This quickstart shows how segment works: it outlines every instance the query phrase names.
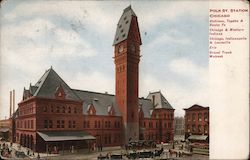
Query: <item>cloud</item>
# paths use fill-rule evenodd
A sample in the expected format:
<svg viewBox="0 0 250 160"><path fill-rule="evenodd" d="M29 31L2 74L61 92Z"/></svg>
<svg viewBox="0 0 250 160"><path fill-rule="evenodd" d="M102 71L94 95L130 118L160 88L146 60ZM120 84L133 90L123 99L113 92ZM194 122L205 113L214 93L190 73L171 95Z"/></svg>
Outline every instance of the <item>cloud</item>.
<svg viewBox="0 0 250 160"><path fill-rule="evenodd" d="M72 88L75 89L93 91L102 93L107 92L111 94L114 94L115 86L114 78L97 71L95 71L90 73L84 72L80 72L75 75L73 81L71 76L67 75L63 76L65 77L66 84L68 81L68 85Z"/></svg>
<svg viewBox="0 0 250 160"><path fill-rule="evenodd" d="M190 59L186 58L177 58L179 59L174 59L170 62L168 66L169 66L170 71L171 71L179 75L191 78L192 77L207 77L208 75L207 69L204 67L194 64Z"/></svg>
<svg viewBox="0 0 250 160"><path fill-rule="evenodd" d="M158 36L154 39L152 39L152 40L146 47L147 49L145 50L153 50L158 47L160 46L172 44L183 45L181 46L186 45L192 45L192 41L187 37L182 37L184 36L180 37L171 35L169 31L168 33L163 33Z"/></svg>
<svg viewBox="0 0 250 160"><path fill-rule="evenodd" d="M26 18L41 17L58 17L69 21L74 25L71 27L82 27L85 25L89 26L90 29L94 29L100 33L110 32L110 28L114 28L116 27L113 23L113 17L111 15L119 11L111 11L107 8L103 8L102 2L88 1L33 1L28 3L18 3L16 7L10 12L3 14L3 20L12 22L18 19ZM74 24L78 24L76 26Z"/></svg>
<svg viewBox="0 0 250 160"><path fill-rule="evenodd" d="M198 21L202 21L206 20L208 12L205 8L209 6L208 2L206 2L196 1L195 3L187 1L161 1L158 3L154 1L151 2L146 3L142 6L143 10L138 10L139 23L140 22L143 24L142 29L147 31L150 30L158 25L163 22L170 21L174 21L178 19L182 16L188 16L193 20Z"/></svg>

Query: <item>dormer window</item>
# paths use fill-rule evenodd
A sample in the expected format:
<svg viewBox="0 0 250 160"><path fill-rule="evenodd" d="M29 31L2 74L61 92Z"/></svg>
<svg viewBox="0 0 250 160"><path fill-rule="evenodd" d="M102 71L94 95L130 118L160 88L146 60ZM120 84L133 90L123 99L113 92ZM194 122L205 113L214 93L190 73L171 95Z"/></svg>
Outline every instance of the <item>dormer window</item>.
<svg viewBox="0 0 250 160"><path fill-rule="evenodd" d="M95 115L96 113L95 106L94 108L93 104L90 104L89 106L88 104L88 108L87 113L90 115Z"/></svg>
<svg viewBox="0 0 250 160"><path fill-rule="evenodd" d="M61 84L56 88L55 94L55 98L61 99L65 99L66 94L65 93L63 88Z"/></svg>
<svg viewBox="0 0 250 160"><path fill-rule="evenodd" d="M112 116L113 115L115 115L115 111L113 106L108 106L108 114Z"/></svg>

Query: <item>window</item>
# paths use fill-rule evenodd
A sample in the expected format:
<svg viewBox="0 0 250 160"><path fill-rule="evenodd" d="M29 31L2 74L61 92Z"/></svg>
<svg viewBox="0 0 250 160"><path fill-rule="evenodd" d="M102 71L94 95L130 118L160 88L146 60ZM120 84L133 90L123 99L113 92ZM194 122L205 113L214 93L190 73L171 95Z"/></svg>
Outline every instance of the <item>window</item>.
<svg viewBox="0 0 250 160"><path fill-rule="evenodd" d="M51 111L53 114L54 110L54 107L52 105L51 107Z"/></svg>
<svg viewBox="0 0 250 160"><path fill-rule="evenodd" d="M169 121L168 126L168 128L172 128L172 125Z"/></svg>
<svg viewBox="0 0 250 160"><path fill-rule="evenodd" d="M100 128L100 121L98 121L98 128Z"/></svg>
<svg viewBox="0 0 250 160"><path fill-rule="evenodd" d="M49 120L49 128L53 128L53 121L51 120ZM32 124L33 126L33 121Z"/></svg>
<svg viewBox="0 0 250 160"><path fill-rule="evenodd" d="M164 128L167 128L167 123L164 123Z"/></svg>
<svg viewBox="0 0 250 160"><path fill-rule="evenodd" d="M44 108L44 110L42 111L47 112L47 106L44 106L43 110Z"/></svg>
<svg viewBox="0 0 250 160"><path fill-rule="evenodd" d="M192 132L196 132L196 129L195 125L192 125Z"/></svg>
<svg viewBox="0 0 250 160"><path fill-rule="evenodd" d="M77 113L77 109L78 108L74 107L74 113Z"/></svg>
<svg viewBox="0 0 250 160"><path fill-rule="evenodd" d="M204 113L204 120L207 121L208 121L208 113Z"/></svg>
<svg viewBox="0 0 250 160"><path fill-rule="evenodd" d="M71 128L72 126L72 125L71 121L68 121L68 128ZM84 122L85 122L85 121L84 120ZM85 127L84 126L84 128L85 128Z"/></svg>
<svg viewBox="0 0 250 160"><path fill-rule="evenodd" d="M73 126L72 124L73 128L76 128L76 123L77 122L73 121ZM89 123L88 122L88 124L89 124Z"/></svg>
<svg viewBox="0 0 250 160"><path fill-rule="evenodd" d="M110 145L111 142L111 134L109 134L108 138L109 136L108 141Z"/></svg>
<svg viewBox="0 0 250 160"><path fill-rule="evenodd" d="M95 128L97 128L97 121L95 121Z"/></svg>
<svg viewBox="0 0 250 160"><path fill-rule="evenodd" d="M198 121L202 121L202 114L200 113L198 113Z"/></svg>
<svg viewBox="0 0 250 160"><path fill-rule="evenodd" d="M208 132L208 126L206 125L204 125L204 131L206 135Z"/></svg>
<svg viewBox="0 0 250 160"><path fill-rule="evenodd" d="M68 113L71 113L71 107L68 107Z"/></svg>
<svg viewBox="0 0 250 160"><path fill-rule="evenodd" d="M87 125L86 121L84 121L83 128L86 128L87 127L86 123Z"/></svg>
<svg viewBox="0 0 250 160"><path fill-rule="evenodd" d="M104 139L104 143L107 144L107 136L105 135Z"/></svg>
<svg viewBox="0 0 250 160"><path fill-rule="evenodd" d="M65 122L63 119L61 122L61 128L64 128Z"/></svg>
<svg viewBox="0 0 250 160"><path fill-rule="evenodd" d="M60 126L60 120L57 120L57 128L60 128L61 124Z"/></svg>
<svg viewBox="0 0 250 160"><path fill-rule="evenodd" d="M166 113L164 113L164 119L166 119Z"/></svg>
<svg viewBox="0 0 250 160"><path fill-rule="evenodd" d="M156 122L156 128L158 128L158 122Z"/></svg>
<svg viewBox="0 0 250 160"><path fill-rule="evenodd" d="M56 112L59 113L60 113L60 107L58 105L57 108Z"/></svg>
<svg viewBox="0 0 250 160"><path fill-rule="evenodd" d="M44 128L48 128L48 120L44 120Z"/></svg>
<svg viewBox="0 0 250 160"><path fill-rule="evenodd" d="M107 125L107 121L105 121L105 128L107 128L108 124Z"/></svg>
<svg viewBox="0 0 250 160"><path fill-rule="evenodd" d="M143 125L144 125L145 128L146 126L146 122L145 121Z"/></svg>
<svg viewBox="0 0 250 160"><path fill-rule="evenodd" d="M187 125L187 132L190 132L190 125Z"/></svg>
<svg viewBox="0 0 250 160"><path fill-rule="evenodd" d="M90 123L91 122L87 121L87 128L90 128Z"/></svg>
<svg viewBox="0 0 250 160"><path fill-rule="evenodd" d="M194 112L192 115L192 121L195 121L196 116Z"/></svg>
<svg viewBox="0 0 250 160"><path fill-rule="evenodd" d="M62 109L62 113L65 113L65 106L63 106Z"/></svg>
<svg viewBox="0 0 250 160"><path fill-rule="evenodd" d="M202 130L201 125L198 125L198 132L202 132Z"/></svg>
<svg viewBox="0 0 250 160"><path fill-rule="evenodd" d="M111 126L111 124L109 120L108 122L108 128L112 127Z"/></svg>
<svg viewBox="0 0 250 160"><path fill-rule="evenodd" d="M190 121L190 116L191 115L187 114L187 121Z"/></svg>

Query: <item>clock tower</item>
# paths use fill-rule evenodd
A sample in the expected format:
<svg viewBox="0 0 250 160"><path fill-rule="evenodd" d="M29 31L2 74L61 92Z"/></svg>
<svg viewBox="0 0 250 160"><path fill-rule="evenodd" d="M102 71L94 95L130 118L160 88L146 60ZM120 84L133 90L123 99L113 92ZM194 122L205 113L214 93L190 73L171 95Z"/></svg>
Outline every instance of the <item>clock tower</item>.
<svg viewBox="0 0 250 160"><path fill-rule="evenodd" d="M113 44L114 48L115 75L116 77L116 101L120 109L122 116L123 120L124 132L124 143L128 143L129 140L139 140L139 128L138 105L139 105L138 100L138 88L139 72L140 50L140 45L142 44L140 34L138 23L136 15L130 6L125 8L121 17L118 23L114 40Z"/></svg>

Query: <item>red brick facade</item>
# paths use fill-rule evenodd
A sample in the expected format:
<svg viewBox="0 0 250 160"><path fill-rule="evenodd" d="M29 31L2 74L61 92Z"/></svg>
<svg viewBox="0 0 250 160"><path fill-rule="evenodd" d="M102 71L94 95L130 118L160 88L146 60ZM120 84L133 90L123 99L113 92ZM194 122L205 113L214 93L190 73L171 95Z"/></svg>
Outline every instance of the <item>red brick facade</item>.
<svg viewBox="0 0 250 160"><path fill-rule="evenodd" d="M185 136L186 138L191 135L208 135L209 137L209 107L204 107L197 105L193 105L192 107L185 109Z"/></svg>
<svg viewBox="0 0 250 160"><path fill-rule="evenodd" d="M136 16L132 15L131 19L132 18L129 31L128 32L128 38L123 41L119 43L115 44L115 51L114 55L115 59L116 79L116 100L120 109L122 114L125 132L125 142L127 143L129 139L138 140L139 138L139 120L137 112L138 112L138 83L139 75L138 73L140 57L140 47L141 43L139 30ZM121 28L125 27L120 24ZM125 17L124 18L126 21Z"/></svg>

